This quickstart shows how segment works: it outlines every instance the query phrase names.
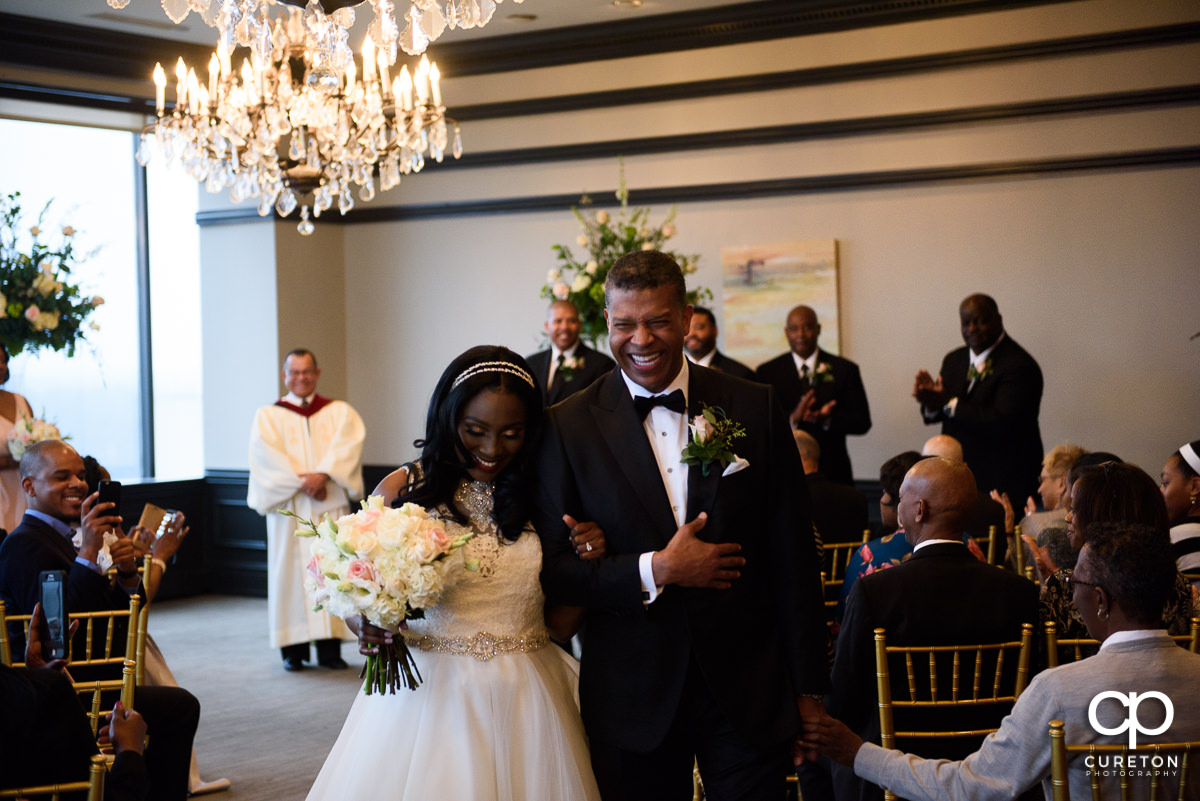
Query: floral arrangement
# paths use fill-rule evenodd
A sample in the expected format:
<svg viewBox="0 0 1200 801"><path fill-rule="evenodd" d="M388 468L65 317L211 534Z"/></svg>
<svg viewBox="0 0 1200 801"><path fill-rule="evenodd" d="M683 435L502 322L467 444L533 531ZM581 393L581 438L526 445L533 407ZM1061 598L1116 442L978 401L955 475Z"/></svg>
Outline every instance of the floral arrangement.
<svg viewBox="0 0 1200 801"><path fill-rule="evenodd" d="M735 462L742 461L732 450L733 440L746 436L745 428L740 424L729 420L721 408L702 404L702 414L695 416L689 426L692 438L681 454L681 461L687 465L699 464L702 468L702 474L707 477L713 463L718 463L722 469Z"/></svg>
<svg viewBox="0 0 1200 801"><path fill-rule="evenodd" d="M345 619L361 614L371 623L396 634L405 620L423 617L423 610L435 604L442 594L450 562L447 557L474 536L471 530L452 538L441 519L432 516L422 507L409 503L398 509L385 507L381 496L372 496L362 502L360 510L334 521L328 514L318 526L302 519L295 536L313 538L304 587L315 608ZM397 636L391 646L381 646L379 654L368 656L363 673L365 694L395 692L400 685L414 690L420 685L420 676L405 641ZM280 510L281 514L296 517L292 512Z"/></svg>
<svg viewBox="0 0 1200 801"><path fill-rule="evenodd" d="M61 226L61 238L56 247L43 241L43 227L49 204L41 211L36 225L23 226L19 192L0 197L0 340L11 357L26 349L33 351L41 348L66 349L72 356L78 342L84 338L84 326L94 309L105 301L100 296L85 296L79 286L68 282L72 266L80 262L74 251L75 229L68 225Z"/></svg>
<svg viewBox="0 0 1200 801"><path fill-rule="evenodd" d="M594 347L606 335L607 327L604 318L604 285L609 270L615 261L626 254L640 250L659 250L667 253L680 265L686 275L696 273L699 255L680 254L666 249L666 242L676 234L674 219L676 210L673 206L661 226L652 226L649 221L650 208L628 208L629 196L622 163L619 185L615 195L620 204L619 216L615 218L602 208L589 215L574 206L572 210L582 229L575 243L584 250L584 255L578 259L567 245L553 245L559 265L548 272L540 296L548 300L569 300L577 307L581 324L581 337ZM712 300L712 292L705 287L687 291L687 302L692 305ZM584 195L579 205L589 206L591 199Z"/></svg>
<svg viewBox="0 0 1200 801"><path fill-rule="evenodd" d="M57 426L44 420L30 417L22 412L7 435L7 446L13 458L19 461L27 449L35 443L47 440L65 440L70 438L63 436Z"/></svg>

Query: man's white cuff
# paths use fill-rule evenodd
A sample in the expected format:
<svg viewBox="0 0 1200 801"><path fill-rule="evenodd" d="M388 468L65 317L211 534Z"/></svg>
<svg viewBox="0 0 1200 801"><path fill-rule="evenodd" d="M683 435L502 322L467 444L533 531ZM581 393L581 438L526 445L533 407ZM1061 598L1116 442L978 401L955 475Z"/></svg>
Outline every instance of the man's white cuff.
<svg viewBox="0 0 1200 801"><path fill-rule="evenodd" d="M654 552L645 552L639 558L639 571L643 594L643 603L647 605L653 602L661 593L663 588L655 584L653 575L652 560Z"/></svg>

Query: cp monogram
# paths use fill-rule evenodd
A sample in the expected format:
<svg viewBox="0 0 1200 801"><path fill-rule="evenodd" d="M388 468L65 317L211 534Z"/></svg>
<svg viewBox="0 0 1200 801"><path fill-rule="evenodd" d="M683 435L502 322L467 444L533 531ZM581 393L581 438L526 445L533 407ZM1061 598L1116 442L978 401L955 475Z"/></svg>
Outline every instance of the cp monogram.
<svg viewBox="0 0 1200 801"><path fill-rule="evenodd" d="M1129 748L1136 749L1137 733L1153 736L1166 732L1173 720L1174 712L1172 703L1166 695L1160 692L1152 691L1140 694L1134 692L1123 694L1116 691L1106 691L1098 694L1091 701L1088 711L1088 717L1093 729L1099 733L1112 736L1129 730ZM1129 708L1129 716L1122 724L1114 728L1102 727L1095 714L1101 701L1110 698ZM1137 710L1140 703L1147 698L1157 698L1165 707L1165 720L1157 729L1145 729L1140 723Z"/></svg>

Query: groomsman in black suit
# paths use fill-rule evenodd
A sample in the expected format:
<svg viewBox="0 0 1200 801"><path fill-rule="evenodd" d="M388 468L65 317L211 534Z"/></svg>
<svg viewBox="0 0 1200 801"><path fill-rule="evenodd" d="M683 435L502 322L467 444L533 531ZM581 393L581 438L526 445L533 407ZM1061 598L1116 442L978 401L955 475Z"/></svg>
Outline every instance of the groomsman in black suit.
<svg viewBox="0 0 1200 801"><path fill-rule="evenodd" d="M587 347L579 339L581 325L576 307L571 301L557 300L550 304L544 328L551 341L551 347L528 356L527 361L548 405L552 405L586 387L614 366L613 360L606 355Z"/></svg>
<svg viewBox="0 0 1200 801"><path fill-rule="evenodd" d="M1043 450L1038 420L1043 387L1043 375L1035 359L1006 334L996 302L988 295L976 294L964 299L959 310L962 337L967 346L951 351L944 359L936 382L925 369L916 374L913 395L919 403L926 424L942 422L942 432L957 439L982 491L1000 490L1016 503L1036 492Z"/></svg>
<svg viewBox="0 0 1200 801"><path fill-rule="evenodd" d="M790 351L759 366L757 372L758 380L774 386L794 428L804 430L816 439L820 446L822 472L833 482L853 484L853 474L846 446L846 435L865 435L871 428L870 410L858 366L852 362L819 349L817 344L821 329L815 310L801 304L789 312L785 329Z"/></svg>
<svg viewBox="0 0 1200 801"><path fill-rule="evenodd" d="M581 709L602 796L608 801L691 799L694 757L710 799L779 799L801 715L820 714L816 696L827 686L826 635L817 560L799 458L772 389L686 362L682 346L692 316L680 267L663 252L641 251L620 258L606 278L606 312L610 345L620 367L550 410L538 457L533 521L543 542L543 585L550 601L586 607L588 616L580 680ZM736 460L684 464L681 457L690 440L688 423L706 407L719 407L745 434L726 441ZM607 534L606 558L579 561L570 540L576 520L595 521Z"/></svg>
<svg viewBox="0 0 1200 801"><path fill-rule="evenodd" d="M717 348L718 327L712 312L707 308L696 306L693 311L690 327L684 342L685 351L688 357L693 363L712 368L746 380L756 381L753 371L745 365L721 353Z"/></svg>

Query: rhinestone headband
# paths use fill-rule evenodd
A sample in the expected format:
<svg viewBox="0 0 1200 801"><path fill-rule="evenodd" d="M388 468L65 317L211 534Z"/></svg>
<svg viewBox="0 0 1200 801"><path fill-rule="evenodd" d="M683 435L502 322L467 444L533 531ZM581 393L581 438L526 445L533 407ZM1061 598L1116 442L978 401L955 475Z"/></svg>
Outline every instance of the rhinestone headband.
<svg viewBox="0 0 1200 801"><path fill-rule="evenodd" d="M1190 443L1184 445L1179 449L1180 453L1189 465L1195 472L1200 473L1200 457L1192 447Z"/></svg>
<svg viewBox="0 0 1200 801"><path fill-rule="evenodd" d="M476 364L468 368L458 375L452 384L452 390L468 379L478 374L489 372L495 372L511 374L523 379L531 388L536 388L532 377L527 371L512 363L503 361L489 361Z"/></svg>

